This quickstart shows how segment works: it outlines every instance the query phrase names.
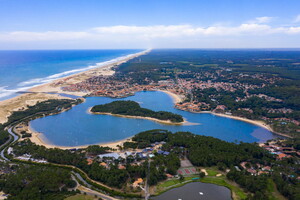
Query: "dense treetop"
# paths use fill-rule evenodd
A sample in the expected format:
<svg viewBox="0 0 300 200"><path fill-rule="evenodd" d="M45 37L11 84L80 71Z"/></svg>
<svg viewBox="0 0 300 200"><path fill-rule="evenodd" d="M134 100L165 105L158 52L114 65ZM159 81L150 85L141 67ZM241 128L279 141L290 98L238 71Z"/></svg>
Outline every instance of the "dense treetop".
<svg viewBox="0 0 300 200"><path fill-rule="evenodd" d="M115 114L133 116L149 117L154 118L160 120L169 120L172 122L183 122L183 117L177 114L171 113L172 112L160 111L153 111L149 109L143 108L141 108L139 104L137 102L131 101L115 101L113 102L101 105L97 105L93 107L92 106L91 112L99 112Z"/></svg>

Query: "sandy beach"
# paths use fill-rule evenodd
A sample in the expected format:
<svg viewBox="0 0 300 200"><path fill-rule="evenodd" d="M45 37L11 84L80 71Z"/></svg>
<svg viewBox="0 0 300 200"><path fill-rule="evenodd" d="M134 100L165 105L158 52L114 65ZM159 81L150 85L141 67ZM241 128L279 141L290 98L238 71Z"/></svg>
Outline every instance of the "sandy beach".
<svg viewBox="0 0 300 200"><path fill-rule="evenodd" d="M78 92L67 92L62 90L61 87L62 87L81 82L91 77L100 75L107 76L113 75L115 72L113 68L134 58L145 54L151 51L147 50L134 54L133 54L115 62L110 63L106 65L95 68L82 72L55 80L49 83L43 84L29 89L29 91L34 93L26 93L10 99L5 100L0 102L0 123L5 123L13 111L25 110L29 105L32 106L39 102L45 101L51 99L65 99L68 97L63 97L58 94L47 94L50 93L60 93L73 95L78 96L84 96L90 93L86 91Z"/></svg>
<svg viewBox="0 0 300 200"><path fill-rule="evenodd" d="M50 142L45 138L44 138L42 133L37 132L34 130L29 126L27 128L27 132L32 134L32 137L29 138L31 141L32 142L38 145L41 145L46 147L47 148L53 148L66 149L85 148L91 145L93 145L106 146L114 149L118 149L118 145L121 146L122 146L124 142L132 141L131 140L132 137L131 137L116 141L114 141L106 143L105 142L103 143L90 144L75 146L63 146L55 145Z"/></svg>
<svg viewBox="0 0 300 200"><path fill-rule="evenodd" d="M217 116L230 118L233 119L242 121L253 124L266 129L271 132L277 135L284 136L282 137L293 138L290 136L285 134L279 133L275 131L268 125L265 122L257 120L253 120L241 117L229 115L219 113L215 113L210 111L204 111L202 112L198 112L201 113L209 113Z"/></svg>
<svg viewBox="0 0 300 200"><path fill-rule="evenodd" d="M156 91L160 91L165 93L172 97L174 104L182 102L184 100L184 96L176 94L167 90L158 90Z"/></svg>
<svg viewBox="0 0 300 200"><path fill-rule="evenodd" d="M32 106L39 102L42 102L51 99L69 99L69 98L61 96L57 94L37 93L25 93L27 94L22 94L16 97L6 100L0 102L0 123L4 123L7 122L8 118L14 110L15 111L20 111L25 110L29 107L27 106Z"/></svg>
<svg viewBox="0 0 300 200"><path fill-rule="evenodd" d="M64 87L78 83L79 83L85 80L94 76L110 76L114 74L115 72L114 68L119 65L128 61L132 59L148 53L151 50L146 50L135 54L133 54L115 62L102 66L98 67L85 71L65 77L56 80L33 88L29 89L29 91L34 92L46 92L57 93L61 93L79 96L83 96L88 94L91 92L87 91L75 92L68 91L64 91L60 88Z"/></svg>
<svg viewBox="0 0 300 200"><path fill-rule="evenodd" d="M128 138L121 140L113 142L105 143L101 143L91 144L75 146L64 146L54 145L50 143L47 141L42 140L39 135L41 134L35 132L30 139L33 142L38 145L41 145L46 147L47 148L52 148L67 149L84 148L86 148L91 145L97 145L107 147L114 149L118 149L118 146L123 146L123 143L131 141L131 138Z"/></svg>
<svg viewBox="0 0 300 200"><path fill-rule="evenodd" d="M32 137L29 139L33 142L39 145L42 145L48 148L72 149L75 148L85 148L90 145L89 144L85 145L75 146L64 146L54 145L45 138L44 138L42 133L39 133L33 130L32 130L29 125L27 132L31 133ZM278 134L277 133L273 131L271 127L265 124L264 122L256 120L252 120L240 117L228 115L207 111L199 112L200 113L209 113L217 116L231 118L233 119L242 121L256 125L266 129L276 134ZM118 145L122 146L124 142L129 141L131 140L131 136L130 138L126 138L122 140L105 143L98 143L95 145L106 146L107 146L116 150ZM156 119L143 117L135 116L114 115L114 116L130 118L135 118L146 119L155 121L159 123L165 123L165 121ZM172 97L174 101L174 103L182 101L182 97L179 96L169 91L165 91L161 91L166 93ZM192 123L188 122L185 120L184 122L179 124L175 123L166 123L169 125L199 125L196 123ZM92 114L98 114L96 113L91 113L89 108L87 112L87 113ZM112 115L114 114L108 113L98 113L101 114L107 114ZM278 135L286 136L287 135L279 134Z"/></svg>
<svg viewBox="0 0 300 200"><path fill-rule="evenodd" d="M161 120L154 118L150 117L134 116L124 115L116 114L101 112L91 112L91 108L89 108L88 112L89 114L104 115L109 115L113 116L126 118L139 119L144 119L154 121L158 123L164 124L167 125L191 125L193 124L185 120L182 122L172 122L169 120Z"/></svg>
<svg viewBox="0 0 300 200"><path fill-rule="evenodd" d="M47 94L50 93L61 93L74 95L79 96L83 96L90 93L86 91L78 92L67 92L62 90L61 87L62 87L81 82L91 77L100 75L107 76L112 76L115 72L114 67L134 58L146 54L151 50L141 52L137 53L118 61L107 65L92 69L62 78L56 80L30 89L30 93L22 94L16 97L6 100L0 102L0 123L5 123L9 115L14 111L25 110L28 106L32 106L39 102L45 101L51 99L66 99L67 97L60 96L59 94ZM74 146L62 146L54 145L45 138L42 133L39 133L33 130L29 126L25 128L27 132L32 134L31 141L39 145L42 145L48 148L59 148L63 149L78 148L84 148L90 145ZM216 113L208 111L200 112L201 113L210 113L216 115L216 116L232 118L232 119L239 120L259 126L264 128L276 134L288 137L290 136L274 132L270 126L261 121L247 119L245 118L234 116ZM180 123L174 123L170 121L160 120L154 118L146 117L134 116L114 115L114 116L130 118L143 119L151 120L160 123L170 125L199 125L196 123L191 123L185 120L184 122ZM173 100L174 104L181 102L185 99L183 95L179 95L167 90L157 90L168 94ZM100 143L96 145L107 146L115 149L118 145L122 146L125 141L130 141L130 137L122 140L113 142L105 143ZM108 113L90 113L90 109L88 112L91 114L106 114L113 115Z"/></svg>
<svg viewBox="0 0 300 200"><path fill-rule="evenodd" d="M31 134L30 140L34 143L38 145L42 145L46 147L47 148L55 148L66 149L81 148L85 148L89 146L89 144L85 145L75 146L62 146L51 144L51 142L46 139L43 135L43 133L40 133L34 130L29 126L22 128L22 130ZM109 113L91 113L90 108L89 108L87 112L87 113L92 114L104 114L111 115L119 117L131 118L140 119L145 119L168 125L183 125L183 126L200 125L197 123L192 123L185 120L181 123L176 123L168 121L160 120L154 118L146 117L132 116L116 115ZM107 143L98 143L94 145L107 146L111 148L116 149L118 149L117 145L122 146L124 142L129 141L131 141L131 137L120 140ZM172 97L174 101L174 103L181 102L184 98L180 96L169 91L161 90L159 91L164 92L166 93Z"/></svg>

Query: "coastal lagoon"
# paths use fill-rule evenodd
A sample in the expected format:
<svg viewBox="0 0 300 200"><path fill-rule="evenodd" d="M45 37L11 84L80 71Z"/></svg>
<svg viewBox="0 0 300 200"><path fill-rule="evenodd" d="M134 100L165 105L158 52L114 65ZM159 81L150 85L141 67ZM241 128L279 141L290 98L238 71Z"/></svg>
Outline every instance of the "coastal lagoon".
<svg viewBox="0 0 300 200"><path fill-rule="evenodd" d="M107 143L124 139L134 135L140 132L152 129L166 129L173 132L184 131L188 131L196 134L210 136L231 142L262 142L277 137L268 130L258 126L238 120L218 116L208 113L193 113L176 109L174 107L174 103L172 97L163 92L157 91L147 91L143 92L138 92L133 96L121 99L117 99L105 97L87 97L85 102L72 108L66 112L33 120L30 124L31 128L36 131L42 133L42 139L48 143L60 146L76 146L92 144ZM126 118L107 115L94 115L88 113L88 109L92 106L111 102L117 100L131 100L140 103L141 107L147 108L156 111L167 111L182 115L188 122L197 123L196 125L169 125L161 124L151 120Z"/></svg>
<svg viewBox="0 0 300 200"><path fill-rule="evenodd" d="M151 199L156 200L166 200L164 199L172 200L176 200L180 199L185 200L197 200L201 199L210 200L231 200L231 191L227 188L223 186L219 186L214 184L205 183L197 182L192 182L194 183L189 183L181 187L172 189L156 197L151 198Z"/></svg>

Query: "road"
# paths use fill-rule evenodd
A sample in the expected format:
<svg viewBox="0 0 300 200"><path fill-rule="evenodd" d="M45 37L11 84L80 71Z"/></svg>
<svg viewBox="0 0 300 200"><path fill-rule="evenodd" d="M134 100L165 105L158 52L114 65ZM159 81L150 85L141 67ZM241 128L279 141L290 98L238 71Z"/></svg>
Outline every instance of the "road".
<svg viewBox="0 0 300 200"><path fill-rule="evenodd" d="M88 184L81 176L79 173L73 172L71 173L82 182L85 186L81 185L75 180L77 183L77 184L76 188L82 192L92 196L96 196L105 200L119 200L115 198L91 189L92 187L92 185ZM12 143L16 142L19 138L13 131L14 125L7 130L10 135L9 134L9 139L3 144L0 147L0 148L10 143ZM7 147L0 151L0 161L4 162L11 161L7 158L6 158L4 153L7 148ZM74 180L73 177L72 175L72 179Z"/></svg>
<svg viewBox="0 0 300 200"><path fill-rule="evenodd" d="M84 183L84 185L88 187L89 188L93 187L85 181L81 176L79 173L73 172L72 172L80 181Z"/></svg>
<svg viewBox="0 0 300 200"><path fill-rule="evenodd" d="M82 192L84 192L89 195L93 196L97 196L99 199L99 197L105 200L119 200L113 197L111 197L96 191L89 188L85 187L81 185L78 187L78 191L79 190Z"/></svg>
<svg viewBox="0 0 300 200"><path fill-rule="evenodd" d="M81 175L77 173L72 171L72 179L75 180L77 184L76 189L80 190L82 192L80 193L85 193L92 196L97 196L99 199L99 197L105 200L117 200L116 198L112 197L109 196L99 192L91 189L93 187L85 181L81 176ZM80 180L85 186L82 185L78 183L78 182L75 178L74 176Z"/></svg>
<svg viewBox="0 0 300 200"><path fill-rule="evenodd" d="M8 130L9 135L10 133L9 137L11 137L2 145L0 146L2 147L8 144L8 143L12 143L18 140L18 136L17 135L13 133L12 129L14 128L12 127L11 126ZM0 155L1 157L1 161L4 161L5 162L10 160L6 158L4 154L4 153L6 149L5 147L2 151L1 149ZM13 141L11 141L11 138L13 138Z"/></svg>

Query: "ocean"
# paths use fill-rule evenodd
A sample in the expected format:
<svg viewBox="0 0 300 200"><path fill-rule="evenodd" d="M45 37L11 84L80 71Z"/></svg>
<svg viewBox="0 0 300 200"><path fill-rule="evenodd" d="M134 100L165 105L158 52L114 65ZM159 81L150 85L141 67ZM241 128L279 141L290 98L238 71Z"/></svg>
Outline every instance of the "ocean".
<svg viewBox="0 0 300 200"><path fill-rule="evenodd" d="M142 51L143 50L134 50L129 50L27 50L5 51L0 51L0 101L11 98L18 95L18 92L26 91L30 88L52 81L56 79L70 75L93 68L100 66L108 62L116 61L122 57Z"/></svg>

